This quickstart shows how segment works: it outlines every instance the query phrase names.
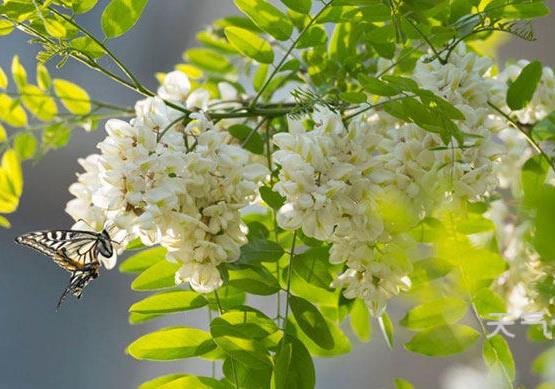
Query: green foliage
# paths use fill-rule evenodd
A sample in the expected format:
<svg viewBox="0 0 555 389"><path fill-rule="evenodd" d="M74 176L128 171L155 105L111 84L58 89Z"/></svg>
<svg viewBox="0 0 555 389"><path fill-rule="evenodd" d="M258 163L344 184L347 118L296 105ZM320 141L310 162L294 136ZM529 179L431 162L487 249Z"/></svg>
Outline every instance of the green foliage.
<svg viewBox="0 0 555 389"><path fill-rule="evenodd" d="M124 34L136 24L149 0L111 0L104 10L101 19L102 25L102 29L108 39L118 37Z"/></svg>
<svg viewBox="0 0 555 389"><path fill-rule="evenodd" d="M409 350L413 352L429 356L445 356L460 353L473 345L480 336L478 332L470 327L459 324L448 325L436 327L418 333L404 346Z"/></svg>
<svg viewBox="0 0 555 389"><path fill-rule="evenodd" d="M428 1L334 0L325 3L308 0L234 0L242 16L232 16L217 21L196 36L200 45L183 53L184 62L175 67L189 76L194 88L203 87L218 99L218 82L232 83L240 94L232 106L210 107L206 115L215 121L232 118L238 120L223 126L232 141L271 164L272 134L288 131L286 116L300 117L320 104L341 113L346 123L373 108L383 110L397 119L438 135L445 144L431 151L464 148L472 139L460 129L464 114L442 97L420 87L410 76L419 57L446 63L459 41L480 42L495 32L505 32L530 40L534 38L529 21L549 12L543 0ZM119 265L122 272L135 274L131 289L142 292L155 292L130 306L129 322L137 324L178 312L208 310L209 330L181 327L154 330L131 343L127 352L136 359L161 361L196 357L222 361L220 379L179 373L157 378L141 385L140 389L212 388L263 389L307 389L317 387L313 357L334 357L350 352L352 343L343 331L346 318L359 341L368 342L372 335L371 317L364 300L348 300L330 286L344 266L329 264L329 246L302 233L280 230L275 219L285 199L273 189L280 167L273 164L271 176L259 190L267 214L244 217L250 240L241 247L239 261L219 266L224 284L216 293L203 295L176 284L175 273L182 265L168 262L164 248L151 248L136 253ZM23 186L20 161L40 158L46 151L66 146L75 127L91 129L104 118L128 116L134 110L91 99L80 85L50 75L49 60L61 67L69 60L80 62L143 96L153 95L107 45L132 29L146 8L148 0L69 0L39 1L5 0L0 7L0 35L12 34L16 25L40 47L35 78L15 55L9 75L0 68L0 214L10 214L17 209ZM416 333L405 346L410 351L430 356L452 355L470 349L480 335L473 328L458 323L471 311L479 321L506 310L505 302L491 284L508 268L493 240L495 227L474 202L419 221L406 221L393 202L382 210L391 230L409 231L414 239L431 249L417 261L410 257L411 305L399 324ZM529 242L540 255L540 263L554 264L555 253L551 240L555 233L555 189L546 183L551 159L532 157L522 168L523 213L535 225ZM538 61L530 63L510 86L506 101L511 110L523 109L532 101L543 71ZM512 383L517 372L507 342L497 336L482 341L484 362ZM538 142L555 140L555 115L525 128L528 136ZM252 295L274 297L279 294L281 307L273 318L252 307ZM80 24L80 15L96 8L104 35L98 39ZM393 348L395 324L385 310L377 321L388 347ZM542 355L534 367L542 375L549 359ZM407 380L395 379L396 389L414 388ZM490 237L488 244L476 243L476 235ZM548 280L536 286L551 292ZM10 226L7 218L0 216L0 226ZM247 97L245 90L255 90L255 96ZM289 100L277 99L285 94L294 98ZM145 248L136 242L129 249ZM283 318L284 306L291 308Z"/></svg>
<svg viewBox="0 0 555 389"><path fill-rule="evenodd" d="M513 110L518 110L524 108L531 100L537 87L542 75L542 64L538 61L534 61L525 66L516 80L510 85L507 95L507 105Z"/></svg>

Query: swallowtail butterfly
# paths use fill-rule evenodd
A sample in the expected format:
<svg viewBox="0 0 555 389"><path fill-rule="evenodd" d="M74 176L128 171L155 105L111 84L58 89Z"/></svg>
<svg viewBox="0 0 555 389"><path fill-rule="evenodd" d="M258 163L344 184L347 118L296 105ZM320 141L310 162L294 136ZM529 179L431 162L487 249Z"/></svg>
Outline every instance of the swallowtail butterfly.
<svg viewBox="0 0 555 389"><path fill-rule="evenodd" d="M16 238L17 243L30 247L52 258L54 262L71 274L70 282L58 301L57 308L59 308L68 294L73 294L77 299L81 297L83 289L88 285L90 281L98 277L101 261L106 268L108 263L116 263L111 260L116 254L108 231L104 230L100 233L88 231L74 230L53 230L49 231L40 231L27 233Z"/></svg>

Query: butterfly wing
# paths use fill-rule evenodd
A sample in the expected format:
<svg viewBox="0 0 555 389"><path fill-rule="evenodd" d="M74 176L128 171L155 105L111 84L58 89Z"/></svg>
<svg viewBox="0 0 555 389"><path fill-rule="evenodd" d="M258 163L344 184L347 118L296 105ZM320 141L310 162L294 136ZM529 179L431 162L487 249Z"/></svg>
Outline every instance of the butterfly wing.
<svg viewBox="0 0 555 389"><path fill-rule="evenodd" d="M62 268L70 272L75 272L79 270L85 270L88 265L97 264L98 260L96 250L99 240L99 236L96 232L65 230L55 230L51 231L40 231L28 233L15 238L17 243L30 247L50 257Z"/></svg>
<svg viewBox="0 0 555 389"><path fill-rule="evenodd" d="M59 299L57 306L57 310L59 309L67 295L72 294L76 297L80 298L82 294L84 288L88 285L90 281L98 277L98 264L94 264L89 266L83 270L78 270L73 272L68 285Z"/></svg>

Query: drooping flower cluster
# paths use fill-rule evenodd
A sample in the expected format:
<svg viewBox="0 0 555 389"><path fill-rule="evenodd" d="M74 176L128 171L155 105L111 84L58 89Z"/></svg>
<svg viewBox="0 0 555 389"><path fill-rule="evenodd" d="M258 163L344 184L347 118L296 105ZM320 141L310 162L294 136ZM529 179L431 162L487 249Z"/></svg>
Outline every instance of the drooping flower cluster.
<svg viewBox="0 0 555 389"><path fill-rule="evenodd" d="M497 187L495 165L504 148L493 137L499 123L488 106L488 99L493 97L495 80L486 76L492 62L467 51L461 44L452 54L446 66L437 62L418 61L413 79L422 87L447 100L465 115L465 120L456 121L461 131L467 135L468 142L463 145L451 144L447 148L439 135L424 130L414 124L404 124L379 110L352 120L346 128L339 115L320 107L313 115L314 129L307 130L300 121L290 123L289 133L276 135L273 142L281 149L274 153L274 159L281 167L279 181L275 187L287 200L277 216L281 227L289 229L301 228L305 234L332 244L330 262L347 264L347 270L337 278L333 285L345 288L344 296L363 298L373 313L379 315L387 300L409 286L407 275L411 268L408 258L415 259L415 244L406 233L424 217L434 215L434 211L444 203L478 199Z"/></svg>
<svg viewBox="0 0 555 389"><path fill-rule="evenodd" d="M189 282L194 289L200 292L209 292L220 286L222 281L217 266L224 262L238 260L240 246L246 243L246 229L240 218L239 210L248 204L260 182L268 173L263 165L252 163L249 153L238 146L229 144L228 134L218 129L200 112L191 114L189 123L185 126L180 122L181 112L169 107L161 97L191 109L205 107L209 101L209 93L200 89L191 92L190 84L185 74L175 71L167 75L158 96L138 102L136 106L136 117L130 123L113 119L106 123L107 137L99 144L100 154L91 156L81 163L86 170L70 190L77 197L68 204L67 211L75 220L82 219L99 230L107 223L113 225L127 241L137 237L147 246L159 244L168 250L168 259L183 263L176 277L181 281Z"/></svg>

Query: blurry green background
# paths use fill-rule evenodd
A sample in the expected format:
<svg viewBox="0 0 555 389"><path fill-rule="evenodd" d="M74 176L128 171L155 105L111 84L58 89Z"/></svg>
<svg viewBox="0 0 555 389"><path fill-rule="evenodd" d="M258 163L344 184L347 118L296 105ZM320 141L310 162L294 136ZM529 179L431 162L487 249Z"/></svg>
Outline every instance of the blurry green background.
<svg viewBox="0 0 555 389"><path fill-rule="evenodd" d="M54 312L58 297L68 281L68 275L46 258L13 243L14 236L30 230L69 227L72 221L64 212L65 204L71 197L67 190L80 168L76 159L94 153L97 142L104 137L103 129L95 133L75 132L68 147L49 154L37 164L28 163L25 167L25 190L19 211L10 217L14 228L0 231L0 389L92 389L133 388L147 379L172 372L194 372L210 375L209 363L190 360L167 364L134 361L124 353L125 346L150 328L179 324L205 326L208 319L205 311L175 316L169 321L159 321L131 327L127 321L127 308L140 297L129 290L130 278L115 271L106 272L87 289L81 302L70 298L60 312ZM151 2L137 26L123 38L109 43L117 55L151 88L156 88L155 72L168 71L181 60L181 53L194 44L195 33L212 20L236 12L231 0L167 0ZM353 353L339 359L317 359L318 389L342 388L365 389L393 388L393 378L406 377L419 389L460 389L442 384L442 378L448 369L459 365L479 363L478 346L458 358L434 359L416 355L403 350L401 341L408 337L400 329L394 352L388 351L375 325L373 341L368 344L353 343ZM501 63L510 58L538 59L547 65L555 66L555 17L551 16L536 23L537 42L511 40L498 51ZM70 61L59 73L49 64L51 72L83 85L93 98L132 105L138 96L79 64ZM517 337L509 340L519 369L520 383L532 388L537 381L530 371L530 364L541 348L526 341L525 328L514 326ZM19 54L23 64L30 69L34 68L35 47L27 45L28 36L18 33L0 39L0 66L9 70L12 55ZM92 30L99 33L99 11L106 2L101 0L96 12L89 13L80 20ZM401 307L392 306L391 311L395 319L402 314Z"/></svg>

